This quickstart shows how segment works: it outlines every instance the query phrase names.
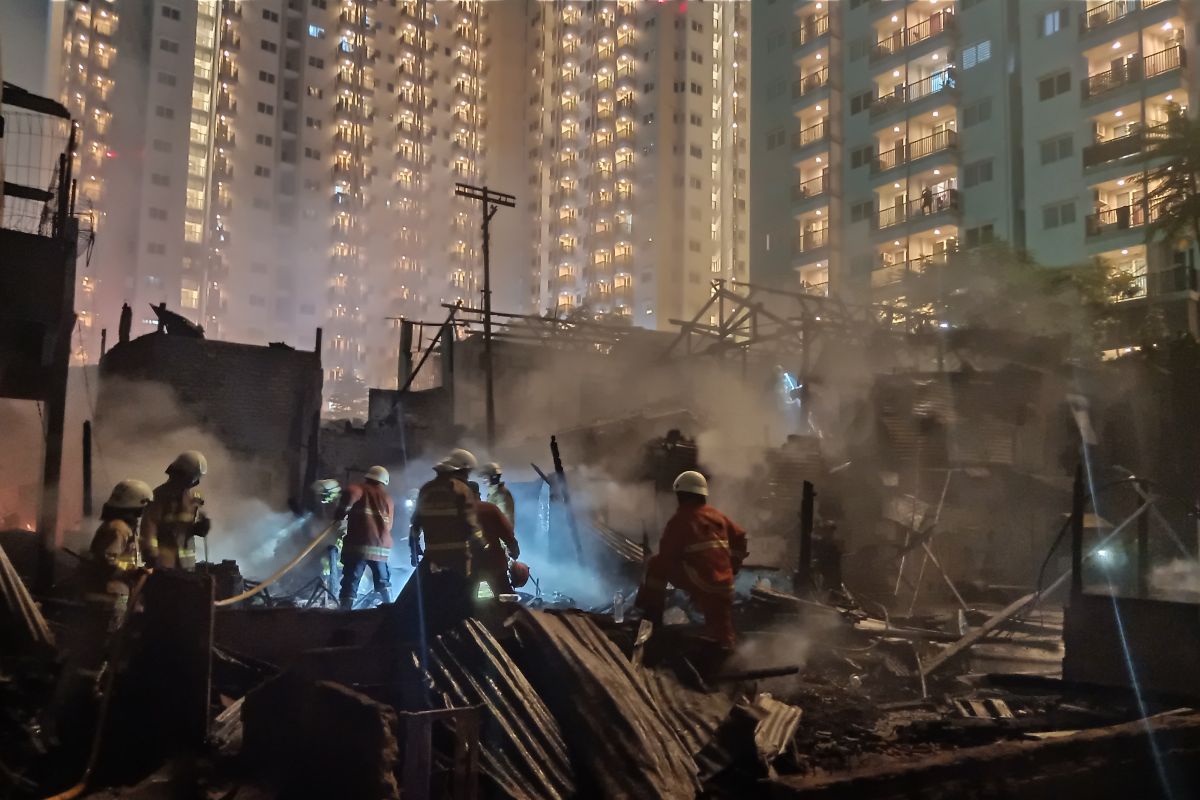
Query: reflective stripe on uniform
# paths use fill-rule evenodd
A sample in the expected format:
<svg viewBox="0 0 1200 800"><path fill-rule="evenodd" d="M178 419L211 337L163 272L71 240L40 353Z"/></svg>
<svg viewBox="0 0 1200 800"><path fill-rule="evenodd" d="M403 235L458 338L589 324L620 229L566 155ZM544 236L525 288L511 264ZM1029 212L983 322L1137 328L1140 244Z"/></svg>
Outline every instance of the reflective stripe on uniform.
<svg viewBox="0 0 1200 800"><path fill-rule="evenodd" d="M343 554L351 556L355 555L372 556L380 557L386 559L390 554L391 550L388 548L366 545L361 545L347 544L343 550Z"/></svg>
<svg viewBox="0 0 1200 800"><path fill-rule="evenodd" d="M193 549L181 549L176 551L176 554L179 559L190 558L195 558L197 552Z"/></svg>
<svg viewBox="0 0 1200 800"><path fill-rule="evenodd" d="M182 512L175 514L165 514L162 522L189 523L196 521L196 516L195 512Z"/></svg>
<svg viewBox="0 0 1200 800"><path fill-rule="evenodd" d="M419 517L454 517L459 516L462 512L457 508L447 508L421 506L416 510Z"/></svg>
<svg viewBox="0 0 1200 800"><path fill-rule="evenodd" d="M721 549L730 550L728 540L712 540L686 545L683 549L683 553L692 553L699 552L711 549Z"/></svg>
<svg viewBox="0 0 1200 800"><path fill-rule="evenodd" d="M451 543L442 543L426 544L423 550L426 552L433 552L459 550L465 550L467 546L467 542L455 542Z"/></svg>

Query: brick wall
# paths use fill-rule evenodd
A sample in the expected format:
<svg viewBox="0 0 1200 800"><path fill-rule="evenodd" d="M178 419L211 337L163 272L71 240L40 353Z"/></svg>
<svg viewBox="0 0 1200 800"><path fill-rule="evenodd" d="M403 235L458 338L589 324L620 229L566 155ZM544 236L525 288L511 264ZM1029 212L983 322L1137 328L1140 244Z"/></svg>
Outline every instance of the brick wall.
<svg viewBox="0 0 1200 800"><path fill-rule="evenodd" d="M245 456L271 466L271 500L278 502L295 495L306 483L311 449L315 446L313 426L321 408L323 374L318 353L273 346L268 347L151 333L110 349L101 360L101 381L115 377L139 381L154 381L168 385L199 426L216 436L234 456ZM105 404L122 400L101 390L97 415L103 418Z"/></svg>

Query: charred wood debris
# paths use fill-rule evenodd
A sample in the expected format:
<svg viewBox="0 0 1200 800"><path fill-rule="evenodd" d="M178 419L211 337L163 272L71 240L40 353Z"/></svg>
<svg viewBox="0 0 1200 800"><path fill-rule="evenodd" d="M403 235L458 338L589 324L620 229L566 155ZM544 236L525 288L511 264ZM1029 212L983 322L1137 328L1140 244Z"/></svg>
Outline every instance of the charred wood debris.
<svg viewBox="0 0 1200 800"><path fill-rule="evenodd" d="M876 612L843 595L787 593L760 580L734 604L741 645L733 658L717 659L681 594L661 631L605 608L579 609L567 598L481 603L470 619L439 619L425 630L409 596L374 610L348 612L280 606L214 608L214 579L206 575L154 574L137 591L124 625L109 634L101 614L72 599L33 597L0 549L0 797L335 797L398 798L1043 796L1063 774L1096 776L1099 797L1122 785L1106 773L1137 768L1149 731L1191 765L1200 746L1200 719L1181 700L1066 684L1055 676L1061 656L1061 614L1047 610L994 622L990 637L977 636L990 615L980 611L899 619ZM974 635L953 659L937 657Z"/></svg>

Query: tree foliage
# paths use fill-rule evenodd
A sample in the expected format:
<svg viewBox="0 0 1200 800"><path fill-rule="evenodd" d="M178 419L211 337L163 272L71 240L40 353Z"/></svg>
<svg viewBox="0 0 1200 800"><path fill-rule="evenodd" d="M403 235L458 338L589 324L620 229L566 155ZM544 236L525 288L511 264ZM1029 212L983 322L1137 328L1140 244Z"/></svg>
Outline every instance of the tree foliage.
<svg viewBox="0 0 1200 800"><path fill-rule="evenodd" d="M1133 275L1116 273L1099 260L1069 266L1049 267L1040 265L1026 252L998 242L952 254L944 264L934 264L921 273L911 275L906 282L906 302L912 308L926 310L939 325L950 328L1006 331L1031 336L1055 337L1069 335L1077 347L1094 350L1113 321L1112 302L1133 289Z"/></svg>
<svg viewBox="0 0 1200 800"><path fill-rule="evenodd" d="M1165 134L1155 139L1146 156L1157 165L1148 171L1148 184L1153 187L1147 194L1153 220L1149 230L1150 235L1160 233L1170 240L1188 238L1200 243L1200 123L1178 112L1166 124Z"/></svg>

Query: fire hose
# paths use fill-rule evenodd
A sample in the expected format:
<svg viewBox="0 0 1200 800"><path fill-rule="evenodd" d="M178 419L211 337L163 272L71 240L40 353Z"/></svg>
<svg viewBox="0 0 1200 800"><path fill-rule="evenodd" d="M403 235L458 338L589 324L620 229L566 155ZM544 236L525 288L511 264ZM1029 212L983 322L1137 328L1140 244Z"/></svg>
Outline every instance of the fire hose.
<svg viewBox="0 0 1200 800"><path fill-rule="evenodd" d="M251 597L263 591L276 582L300 563L322 542L328 537L330 533L336 530L340 520L334 520L295 557L268 578L249 589L237 595L221 600L215 601L214 605L219 607L231 605Z"/></svg>

